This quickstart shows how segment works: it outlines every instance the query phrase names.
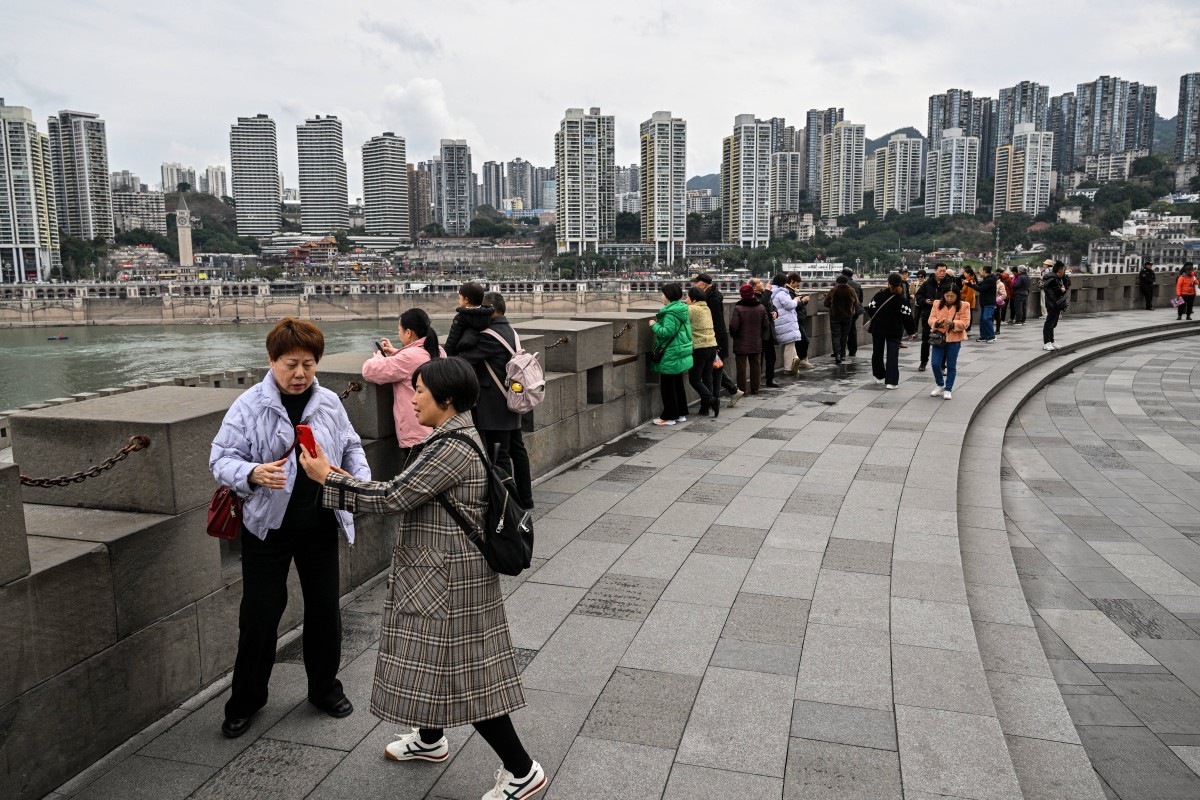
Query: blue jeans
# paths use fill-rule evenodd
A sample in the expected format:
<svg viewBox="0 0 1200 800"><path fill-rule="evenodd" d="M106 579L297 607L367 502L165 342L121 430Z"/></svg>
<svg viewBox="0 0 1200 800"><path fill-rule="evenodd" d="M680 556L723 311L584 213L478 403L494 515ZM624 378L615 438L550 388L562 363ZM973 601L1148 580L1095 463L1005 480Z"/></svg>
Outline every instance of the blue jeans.
<svg viewBox="0 0 1200 800"><path fill-rule="evenodd" d="M980 335L982 339L987 340L995 338L995 334L993 318L997 308L992 305L982 307L980 321Z"/></svg>
<svg viewBox="0 0 1200 800"><path fill-rule="evenodd" d="M947 391L951 391L955 380L957 360L962 342L948 342L941 347L933 346L930 361L937 385L943 387ZM942 365L944 353L946 367L944 381Z"/></svg>

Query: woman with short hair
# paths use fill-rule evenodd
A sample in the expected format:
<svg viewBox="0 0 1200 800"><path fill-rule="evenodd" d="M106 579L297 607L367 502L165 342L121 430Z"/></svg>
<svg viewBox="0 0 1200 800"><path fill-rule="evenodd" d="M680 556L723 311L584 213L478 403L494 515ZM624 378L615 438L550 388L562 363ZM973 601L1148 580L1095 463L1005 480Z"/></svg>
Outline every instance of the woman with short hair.
<svg viewBox="0 0 1200 800"><path fill-rule="evenodd" d="M689 383L700 397L699 416L706 416L710 409L715 417L719 416L719 387L714 385L714 365L717 355L717 343L712 316L706 301L705 292L693 285L687 291L688 312L692 330L693 364L689 371Z"/></svg>
<svg viewBox="0 0 1200 800"><path fill-rule="evenodd" d="M469 413L479 398L480 386L473 368L461 358L434 359L420 366L412 377L413 405L418 421L434 432L413 452L410 465L388 482L359 481L330 466L320 448L316 457L301 456L304 469L323 489L319 499L325 507L360 513L399 515L399 535L389 577L370 712L386 721L414 728L385 747L389 760L443 762L450 757L444 728L470 724L503 760L494 786L483 800L523 800L546 788L544 769L528 755L508 715L526 705L505 611L499 577L442 502L449 504L478 531L482 531L487 504L487 468L476 450L484 447Z"/></svg>
<svg viewBox="0 0 1200 800"><path fill-rule="evenodd" d="M336 677L341 659L340 583L338 529L354 544L353 514L322 508L318 502L320 487L299 467L296 426L306 424L331 461L363 481L371 477L362 445L336 393L319 386L315 372L325 348L322 331L310 322L289 317L275 325L265 340L271 368L261 381L239 396L230 407L212 444L209 465L217 482L244 497L241 532L242 599L240 608L238 648L222 731L227 738L241 737L267 701L269 680L275 660L279 624L287 602L289 566L294 560L304 600L304 658L309 702L334 718L347 717L354 709Z"/></svg>

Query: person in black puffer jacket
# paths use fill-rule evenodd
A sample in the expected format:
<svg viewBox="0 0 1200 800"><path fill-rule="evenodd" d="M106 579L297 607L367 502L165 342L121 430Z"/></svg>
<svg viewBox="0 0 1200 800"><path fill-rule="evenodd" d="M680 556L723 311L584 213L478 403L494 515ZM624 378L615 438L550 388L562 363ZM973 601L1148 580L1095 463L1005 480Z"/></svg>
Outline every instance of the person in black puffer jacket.
<svg viewBox="0 0 1200 800"><path fill-rule="evenodd" d="M491 324L494 309L484 304L485 289L482 285L472 282L466 282L459 288L459 306L444 345L447 354L451 356L459 355L458 350L473 347L476 342L476 335Z"/></svg>
<svg viewBox="0 0 1200 800"><path fill-rule="evenodd" d="M889 390L897 388L899 381L899 369L898 364L900 340L905 335L913 335L916 330L916 320L910 305L905 302L903 280L895 273L888 276L887 287L876 294L865 308L873 341L872 371L877 383L884 383Z"/></svg>

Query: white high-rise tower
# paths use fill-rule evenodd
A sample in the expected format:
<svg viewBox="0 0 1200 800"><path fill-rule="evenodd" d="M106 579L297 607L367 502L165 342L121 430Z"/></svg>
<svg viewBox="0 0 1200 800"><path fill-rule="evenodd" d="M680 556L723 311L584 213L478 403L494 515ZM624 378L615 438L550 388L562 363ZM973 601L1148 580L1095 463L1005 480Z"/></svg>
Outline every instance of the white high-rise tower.
<svg viewBox="0 0 1200 800"><path fill-rule="evenodd" d="M951 128L940 133L938 149L931 149L927 157L925 197L925 216L936 217L958 214L975 214L977 204L977 188L980 154L980 142L978 137L964 135L961 128Z"/></svg>
<svg viewBox="0 0 1200 800"><path fill-rule="evenodd" d="M821 202L821 217L828 218L855 213L863 208L865 149L865 125L842 121L838 123L822 137Z"/></svg>
<svg viewBox="0 0 1200 800"><path fill-rule="evenodd" d="M362 148L364 194L364 214L367 233L372 235L397 236L406 239L411 238L406 140L389 131L368 140Z"/></svg>
<svg viewBox="0 0 1200 800"><path fill-rule="evenodd" d="M281 183L279 170L275 122L263 113L253 117L242 117L231 127L230 140L233 197L236 204L237 230L239 236L267 237L280 230Z"/></svg>
<svg viewBox="0 0 1200 800"><path fill-rule="evenodd" d="M59 226L64 233L82 239L112 239L114 235L110 174L108 160L105 122L96 114L63 110L57 117L51 117L48 123Z"/></svg>
<svg viewBox="0 0 1200 800"><path fill-rule="evenodd" d="M555 139L557 237L557 252L580 255L587 251L595 251L599 243L615 240L615 222L616 212L614 151L615 147L614 117L602 115L598 106L586 112L580 108L567 109Z"/></svg>
<svg viewBox="0 0 1200 800"><path fill-rule="evenodd" d="M657 263L671 265L684 258L685 250L687 213L686 182L686 121L673 117L669 111L658 111L640 125L641 167L639 173L641 216L641 238L643 243L655 245L655 259Z"/></svg>
<svg viewBox="0 0 1200 800"><path fill-rule="evenodd" d="M466 140L442 139L440 143L440 168L437 174L440 188L436 195L440 208L440 221L449 236L467 236L470 232L470 224L474 207L473 201L475 182L472 171L471 152Z"/></svg>
<svg viewBox="0 0 1200 800"><path fill-rule="evenodd" d="M723 241L745 247L766 247L770 240L770 193L771 127L769 123L760 121L751 113L735 116L733 133L723 140L721 177L722 231Z"/></svg>
<svg viewBox="0 0 1200 800"><path fill-rule="evenodd" d="M0 283L15 283L49 278L51 267L60 266L59 234L49 136L38 132L31 109L17 106L6 106L0 98Z"/></svg>
<svg viewBox="0 0 1200 800"><path fill-rule="evenodd" d="M892 209L902 214L908 212L910 205L918 199L921 195L923 142L920 138L910 138L904 134L894 134L885 146L874 152L874 180L871 188L874 194L874 206L881 220Z"/></svg>
<svg viewBox="0 0 1200 800"><path fill-rule="evenodd" d="M1015 126L1012 144L997 148L993 216L998 217L1006 211L1037 215L1046 209L1051 199L1053 166L1053 132L1037 131L1034 123L1023 123Z"/></svg>
<svg viewBox="0 0 1200 800"><path fill-rule="evenodd" d="M297 127L297 137L299 168L299 188L301 203L301 225L305 234L324 234L349 228L347 171L343 147L342 125L338 117L317 115Z"/></svg>

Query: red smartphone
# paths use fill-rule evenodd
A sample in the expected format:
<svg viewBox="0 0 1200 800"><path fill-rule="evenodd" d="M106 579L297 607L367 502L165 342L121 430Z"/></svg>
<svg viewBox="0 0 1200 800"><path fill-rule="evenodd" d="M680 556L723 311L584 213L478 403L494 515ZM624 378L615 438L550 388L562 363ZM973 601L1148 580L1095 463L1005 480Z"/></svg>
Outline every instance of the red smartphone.
<svg viewBox="0 0 1200 800"><path fill-rule="evenodd" d="M307 450L310 456L315 458L317 455L315 439L310 426L306 425L297 425L296 432L299 444Z"/></svg>

